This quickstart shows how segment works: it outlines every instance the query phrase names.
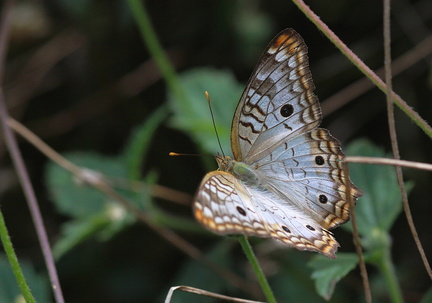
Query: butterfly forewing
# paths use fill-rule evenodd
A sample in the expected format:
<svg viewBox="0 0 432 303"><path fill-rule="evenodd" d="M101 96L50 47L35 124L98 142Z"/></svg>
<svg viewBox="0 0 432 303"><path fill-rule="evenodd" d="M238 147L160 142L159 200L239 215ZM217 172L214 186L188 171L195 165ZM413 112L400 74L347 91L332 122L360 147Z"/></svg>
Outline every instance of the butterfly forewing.
<svg viewBox="0 0 432 303"><path fill-rule="evenodd" d="M273 39L265 50L249 80L245 90L236 109L232 125L231 142L234 159L250 163L261 157L283 140L314 128L321 122L321 113L317 98L313 93L314 88L308 64L307 48L301 36L291 29L286 29Z"/></svg>

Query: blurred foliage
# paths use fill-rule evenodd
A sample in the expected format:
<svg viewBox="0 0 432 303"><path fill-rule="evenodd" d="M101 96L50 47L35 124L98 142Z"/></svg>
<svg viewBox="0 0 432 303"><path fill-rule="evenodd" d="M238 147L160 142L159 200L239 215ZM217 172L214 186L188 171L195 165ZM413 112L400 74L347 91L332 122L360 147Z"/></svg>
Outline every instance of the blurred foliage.
<svg viewBox="0 0 432 303"><path fill-rule="evenodd" d="M224 152L230 155L229 136L232 116L242 90L260 55L271 38L286 27L292 27L302 35L308 46L312 73L323 107L332 108L325 100L362 76L316 29L290 1L192 1L145 1L156 33L179 76L190 103L181 103L168 89L142 41L126 1L64 0L39 2L15 1L10 37L10 43L3 85L10 112L54 148L76 164L106 175L120 194L151 217L156 226L170 229L186 239L222 268L228 269L249 283L256 281L235 239L218 237L205 232L194 222L189 207L176 202L177 195L173 193L171 201L154 196L147 186L133 187L135 181L148 185L160 185L192 195L213 159L192 157L169 157L168 152L213 154L220 153L204 93L209 91L217 129ZM108 198L80 183L22 140L21 147L39 198L46 226L56 254L58 271L67 302L161 302L171 286L183 284L228 295L256 299L257 286L242 291L195 259L185 254ZM350 165L352 180L365 194L357 203L358 222L367 260L377 268L370 271L374 302L389 302L389 294L378 264L377 252L391 251L396 271L406 302L429 302L431 297L430 283L401 212L401 205L392 167ZM268 240L250 239L276 296L282 302L325 302L321 297L331 297L331 302L363 302L360 273L357 268L349 225L333 230L341 248L336 260L328 260L315 254L287 249ZM373 88L325 117L322 124L342 142L349 155L386 155L390 152L384 94ZM346 0L307 3L370 67L382 67L382 2ZM22 193L12 176L10 159L1 147L0 186L0 203L22 266L28 260L36 270L24 270L38 302L49 302L48 285L40 250ZM395 59L412 50L432 32L432 3L428 0L395 0L393 4L392 54ZM431 82L431 56L413 63L394 78L393 88L426 120L432 121ZM427 252L432 250L430 187L431 173L406 168L405 176L410 189L410 202L421 240ZM395 111L402 158L422 162L432 162L431 141L400 112ZM6 273L6 264L1 260L0 302L12 303L16 298L14 278ZM173 302L215 302L208 299L176 292Z"/></svg>
<svg viewBox="0 0 432 303"><path fill-rule="evenodd" d="M216 140L208 140L208 138L215 137L215 133L212 121L209 117L209 107L203 92L208 91L212 101L211 106L217 128L218 135L222 144L223 150L228 152L231 149L229 145L232 115L234 112L242 92L244 88L235 79L232 73L225 71L221 71L209 68L191 69L181 75L181 82L184 88L188 93L187 103L184 104L170 93L168 101L173 112L171 123L171 127L177 128L191 135L193 139L198 145L203 147L205 151L214 154L220 153L220 149Z"/></svg>

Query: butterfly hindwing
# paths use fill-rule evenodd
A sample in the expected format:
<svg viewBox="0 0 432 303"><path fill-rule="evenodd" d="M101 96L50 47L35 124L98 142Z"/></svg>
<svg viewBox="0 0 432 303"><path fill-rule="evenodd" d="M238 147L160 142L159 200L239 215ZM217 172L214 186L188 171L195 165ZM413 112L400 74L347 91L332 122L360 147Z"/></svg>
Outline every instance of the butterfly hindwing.
<svg viewBox="0 0 432 303"><path fill-rule="evenodd" d="M216 171L208 174L204 177L194 202L194 214L198 221L208 229L221 235L238 234L261 237L270 237L301 250L306 250L320 252L329 257L334 258L334 254L339 246L332 234L318 224L309 216L301 211L291 203L288 203L273 193L245 186L232 175L225 172Z"/></svg>
<svg viewBox="0 0 432 303"><path fill-rule="evenodd" d="M260 174L265 178L270 190L277 192L291 201L305 212L310 213L313 218L325 228L333 228L349 220L349 206L346 195L346 183L351 181L345 176L342 166L343 153L340 147L340 143L325 129L318 128L283 143L272 152L258 161L255 165ZM354 202L362 193L350 182L352 198Z"/></svg>
<svg viewBox="0 0 432 303"><path fill-rule="evenodd" d="M268 235L254 203L251 199L247 198L248 192L246 188L231 174L221 171L214 171L207 174L204 178L200 186L194 201L193 209L196 219L208 229L216 233L224 235L240 233L249 235L264 236Z"/></svg>

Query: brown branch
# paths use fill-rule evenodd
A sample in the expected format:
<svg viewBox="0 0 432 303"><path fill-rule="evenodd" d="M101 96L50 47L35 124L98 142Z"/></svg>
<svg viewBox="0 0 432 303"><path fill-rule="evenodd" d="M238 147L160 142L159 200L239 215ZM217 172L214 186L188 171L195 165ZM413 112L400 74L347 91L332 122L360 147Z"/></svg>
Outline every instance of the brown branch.
<svg viewBox="0 0 432 303"><path fill-rule="evenodd" d="M322 114L325 116L335 111L354 99L365 93L376 86L366 77L364 77L352 83L339 91L322 102ZM392 62L392 71L393 76L397 75L404 71L419 61L423 59L432 53L432 36L429 36L416 46L415 47ZM376 71L376 74L380 77L384 76L385 71L384 66Z"/></svg>

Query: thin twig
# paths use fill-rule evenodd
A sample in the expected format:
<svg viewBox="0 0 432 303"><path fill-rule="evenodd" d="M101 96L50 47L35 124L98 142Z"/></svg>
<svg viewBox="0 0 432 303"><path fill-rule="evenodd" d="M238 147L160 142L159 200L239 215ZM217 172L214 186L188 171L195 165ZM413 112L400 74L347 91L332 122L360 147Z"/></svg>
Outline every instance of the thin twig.
<svg viewBox="0 0 432 303"><path fill-rule="evenodd" d="M385 84L364 62L345 45L327 25L305 4L303 0L292 0L299 8L327 37L337 48L375 84L381 91L386 92L386 88ZM392 98L397 106L416 124L432 139L432 127L416 112L398 95L394 92L392 92Z"/></svg>
<svg viewBox="0 0 432 303"><path fill-rule="evenodd" d="M355 211L355 205L351 194L351 183L350 181L346 183L346 199L348 200L350 211L351 222L353 230L353 234L354 242L357 254L359 258L359 265L363 283L365 295L366 302L371 303L372 299L371 290L367 271L362 249L358 231L357 226L357 221ZM349 176L349 169L347 163L343 163L343 170L345 176Z"/></svg>
<svg viewBox="0 0 432 303"><path fill-rule="evenodd" d="M110 176L109 178L113 187L118 188L124 189L136 192L138 192L144 189L148 191L153 197L162 199L170 201L179 204L189 206L191 205L193 197L189 194L160 185L157 184L149 185L141 181L122 178L114 177Z"/></svg>
<svg viewBox="0 0 432 303"><path fill-rule="evenodd" d="M358 97L374 87L374 85L367 77L363 77L347 86L342 89L322 102L322 109L323 117L335 111L346 104L350 101ZM426 38L412 49L395 60L392 60L392 71L393 76L397 75L432 53L432 35ZM376 74L381 77L384 76L385 71L384 66L376 71Z"/></svg>
<svg viewBox="0 0 432 303"><path fill-rule="evenodd" d="M396 160L400 160L400 153L397 139L397 135L394 116L394 106L391 94L392 92L392 80L391 57L391 42L390 13L391 9L390 0L384 0L384 57L385 73L386 89L387 109L389 129L393 156ZM410 208L403 175L402 168L399 166L395 166L396 174L402 198L404 210L409 227L426 270L432 280L432 271L416 229Z"/></svg>
<svg viewBox="0 0 432 303"><path fill-rule="evenodd" d="M0 114L4 137L7 146L15 167L29 207L36 231L40 243L50 279L52 284L52 288L55 296L56 302L63 303L64 301L52 253L37 200L20 151L17 144L16 140L7 123L8 116L7 113L7 109L5 105L2 89L0 87Z"/></svg>
<svg viewBox="0 0 432 303"><path fill-rule="evenodd" d="M14 135L7 123L8 113L1 83L2 78L0 78L0 117L5 142L13 162L20 182L29 207L36 231L47 268L56 303L64 303L64 300L59 280L52 253L37 200L29 177L20 151ZM13 1L6 1L3 7L3 11L0 28L0 77L3 73L5 54L8 44L8 37L10 22L10 9Z"/></svg>
<svg viewBox="0 0 432 303"><path fill-rule="evenodd" d="M398 144L394 113L394 106L391 94L393 89L392 84L391 47L391 30L390 15L391 7L390 0L383 0L384 10L383 16L384 56L385 77L386 89L386 100L389 130L393 155L396 160L400 160L400 153ZM399 303L403 303L403 297L391 259L391 255L389 249L386 249L386 254L382 258L382 262L378 266L384 275L392 302ZM400 166L396 166L396 174L404 206L409 207L402 169ZM388 247L390 249L390 243Z"/></svg>
<svg viewBox="0 0 432 303"><path fill-rule="evenodd" d="M399 166L419 169L424 170L428 170L432 171L432 164L411 161L391 159L389 158L367 157L355 156L348 156L344 158L344 162L356 163L377 164L382 165L386 165Z"/></svg>
<svg viewBox="0 0 432 303"><path fill-rule="evenodd" d="M81 173L81 169L77 166L63 157L52 149L25 127L14 119L10 118L8 120L9 125L29 142L40 150L45 155L60 166L77 176ZM190 205L191 196L184 193L180 192L158 185L149 186L137 181L121 179L112 177L108 178L113 180L116 185L119 184L121 188L136 189L145 186L151 191L152 195L161 198L182 204Z"/></svg>

